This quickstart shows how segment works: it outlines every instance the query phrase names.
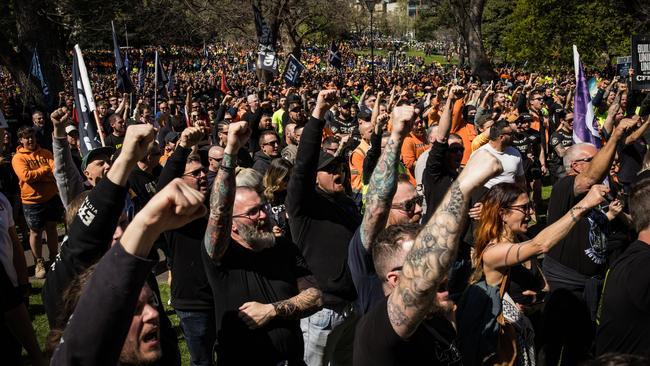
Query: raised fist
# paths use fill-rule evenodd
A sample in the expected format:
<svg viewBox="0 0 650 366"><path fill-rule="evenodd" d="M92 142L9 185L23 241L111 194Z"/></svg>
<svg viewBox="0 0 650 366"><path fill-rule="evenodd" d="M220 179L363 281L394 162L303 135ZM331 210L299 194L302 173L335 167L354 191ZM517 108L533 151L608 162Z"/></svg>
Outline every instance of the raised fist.
<svg viewBox="0 0 650 366"><path fill-rule="evenodd" d="M392 117L392 132L404 137L410 131L412 120L413 122L416 116L414 107L405 105L397 107L393 110Z"/></svg>
<svg viewBox="0 0 650 366"><path fill-rule="evenodd" d="M236 122L230 124L228 130L227 145L231 150L234 153L246 144L250 137L252 132L249 127L248 122L244 121Z"/></svg>
<svg viewBox="0 0 650 366"><path fill-rule="evenodd" d="M461 185L466 185L465 189L473 189L482 185L490 179L504 171L501 163L493 154L486 150L477 150L473 154L459 177Z"/></svg>
<svg viewBox="0 0 650 366"><path fill-rule="evenodd" d="M581 200L579 205L586 208L591 208L595 207L604 202L606 197L609 192L609 188L606 186L601 184L597 184L592 186L586 196Z"/></svg>
<svg viewBox="0 0 650 366"><path fill-rule="evenodd" d="M203 133L200 127L189 127L184 130L181 134L179 141L179 145L185 148L191 148L199 143L203 137Z"/></svg>
<svg viewBox="0 0 650 366"><path fill-rule="evenodd" d="M143 223L146 227L151 228L160 233L181 227L192 221L205 215L207 210L203 202L205 198L204 194L192 188L188 185L180 178L176 178L168 184L152 198L136 216L133 221Z"/></svg>
<svg viewBox="0 0 650 366"><path fill-rule="evenodd" d="M145 157L150 147L154 143L155 135L155 131L153 126L149 124L138 124L129 126L127 129L120 156L124 156L129 160L134 159L138 161Z"/></svg>

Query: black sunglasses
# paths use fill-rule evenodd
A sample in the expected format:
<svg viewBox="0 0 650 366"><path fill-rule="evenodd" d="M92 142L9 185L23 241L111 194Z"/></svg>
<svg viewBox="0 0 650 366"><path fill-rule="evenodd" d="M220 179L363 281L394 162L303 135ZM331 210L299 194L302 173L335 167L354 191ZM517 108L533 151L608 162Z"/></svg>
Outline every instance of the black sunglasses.
<svg viewBox="0 0 650 366"><path fill-rule="evenodd" d="M413 212L417 204L421 206L423 202L424 196L420 195L417 196L407 201L402 202L397 204L394 204L390 207L394 209L399 209L408 212Z"/></svg>

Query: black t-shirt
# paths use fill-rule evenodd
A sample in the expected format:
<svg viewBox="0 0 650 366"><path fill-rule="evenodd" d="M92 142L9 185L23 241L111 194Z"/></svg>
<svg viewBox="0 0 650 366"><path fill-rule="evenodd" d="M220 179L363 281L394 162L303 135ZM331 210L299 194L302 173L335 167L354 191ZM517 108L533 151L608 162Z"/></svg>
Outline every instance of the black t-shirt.
<svg viewBox="0 0 650 366"><path fill-rule="evenodd" d="M435 141L432 145L427 160L422 180L424 188L427 209L422 222L427 222L437 207L442 201L453 181L459 174L454 171L450 171L445 160L445 156L448 149L448 144Z"/></svg>
<svg viewBox="0 0 650 366"><path fill-rule="evenodd" d="M353 134L358 131L358 123L354 118L350 117L347 119L342 119L337 116L332 112L328 111L324 117L327 124L326 126L335 134Z"/></svg>
<svg viewBox="0 0 650 366"><path fill-rule="evenodd" d="M512 139L512 146L516 148L524 159L526 158L528 153L533 153L533 160L538 160L540 148L540 141L539 132L531 129L527 129L529 130L519 133L513 134Z"/></svg>
<svg viewBox="0 0 650 366"><path fill-rule="evenodd" d="M107 136L104 139L107 146L111 146L117 149L121 149L124 140L124 136L116 136L112 133Z"/></svg>
<svg viewBox="0 0 650 366"><path fill-rule="evenodd" d="M586 276L602 275L605 271L607 243L607 217L598 210L592 209L588 214L581 218L562 240L549 251L548 255L560 263ZM553 187L548 208L548 224L551 225L567 213L584 195L577 198L574 194L574 184L576 176L567 176L557 181Z"/></svg>
<svg viewBox="0 0 650 366"><path fill-rule="evenodd" d="M558 155L555 149L559 146L563 148L567 148L573 145L573 141L572 134L565 132L561 130L557 130L551 135L550 140L549 163L550 164L555 166L559 166L563 164L562 158Z"/></svg>
<svg viewBox="0 0 650 366"><path fill-rule="evenodd" d="M650 273L648 269L650 265L650 244L637 240L623 253L609 271L604 289L601 308L599 309L600 323L596 338L596 354L598 355L610 352L650 356Z"/></svg>
<svg viewBox="0 0 650 366"><path fill-rule="evenodd" d="M450 322L441 316L434 316L430 319L425 320L408 340L402 339L394 330L389 319L387 309L387 297L380 301L371 310L360 319L357 325L354 341L354 366L413 365L461 365L461 356L454 342L456 335L455 330Z"/></svg>
<svg viewBox="0 0 650 366"><path fill-rule="evenodd" d="M360 229L357 229L354 234L351 240L348 249L348 264L357 293L357 298L356 302L357 310L362 314L367 313L372 307L376 303L384 299L385 295L383 294L382 283L376 272L371 252L367 251L363 246L361 239Z"/></svg>
<svg viewBox="0 0 650 366"><path fill-rule="evenodd" d="M239 316L239 307L245 303L253 301L266 304L288 299L298 294L297 279L311 275L305 260L297 247L291 242L279 239L274 247L257 252L244 248L231 238L226 251L219 265L214 264L203 247L202 255L207 277L214 294L215 311L216 319L218 364L223 365L228 364L275 365L284 360L296 362L303 359L303 339L298 320L291 320L276 318L263 327L251 331Z"/></svg>
<svg viewBox="0 0 650 366"><path fill-rule="evenodd" d="M131 172L128 178L129 190L130 197L135 205L136 213L140 211L146 204L157 192L157 178L153 175L137 167Z"/></svg>

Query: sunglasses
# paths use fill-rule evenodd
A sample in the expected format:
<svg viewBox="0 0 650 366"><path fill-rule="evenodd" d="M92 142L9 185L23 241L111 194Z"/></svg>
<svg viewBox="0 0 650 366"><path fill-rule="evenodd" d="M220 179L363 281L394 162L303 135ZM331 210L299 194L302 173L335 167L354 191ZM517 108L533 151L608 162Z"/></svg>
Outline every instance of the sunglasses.
<svg viewBox="0 0 650 366"><path fill-rule="evenodd" d="M518 211L524 214L524 215L528 215L530 211L534 211L535 210L535 206L534 202L530 201L525 204L519 205L515 205L507 206L506 208Z"/></svg>
<svg viewBox="0 0 650 366"><path fill-rule="evenodd" d="M274 141L267 142L262 144L262 146L275 146L279 145L279 141L278 140L274 140Z"/></svg>
<svg viewBox="0 0 650 366"><path fill-rule="evenodd" d="M199 168L189 172L182 175L185 176L190 176L196 178L200 177L202 173L205 174L207 174L208 170L205 168Z"/></svg>
<svg viewBox="0 0 650 366"><path fill-rule="evenodd" d="M573 161L576 162L585 162L587 163L592 161L593 159L593 157L586 157L588 158L577 159Z"/></svg>
<svg viewBox="0 0 650 366"><path fill-rule="evenodd" d="M420 195L417 196L407 201L402 202L397 204L392 204L391 208L405 211L406 212L413 212L415 209L416 205L417 205L421 206L423 202L424 196Z"/></svg>

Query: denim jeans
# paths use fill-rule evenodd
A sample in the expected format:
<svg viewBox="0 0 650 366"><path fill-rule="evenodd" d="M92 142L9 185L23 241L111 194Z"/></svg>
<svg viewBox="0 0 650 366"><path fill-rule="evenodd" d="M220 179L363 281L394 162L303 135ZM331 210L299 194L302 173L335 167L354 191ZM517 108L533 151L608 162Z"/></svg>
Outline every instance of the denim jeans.
<svg viewBox="0 0 650 366"><path fill-rule="evenodd" d="M184 336L190 355L190 365L195 366L209 366L213 365L213 350L216 338L214 311L184 311L176 310Z"/></svg>
<svg viewBox="0 0 650 366"><path fill-rule="evenodd" d="M324 308L309 317L301 319L301 329L303 334L304 344L304 357L305 363L309 366L334 365L352 365L352 348L354 337L354 332L357 318L355 314L344 314L328 308Z"/></svg>

